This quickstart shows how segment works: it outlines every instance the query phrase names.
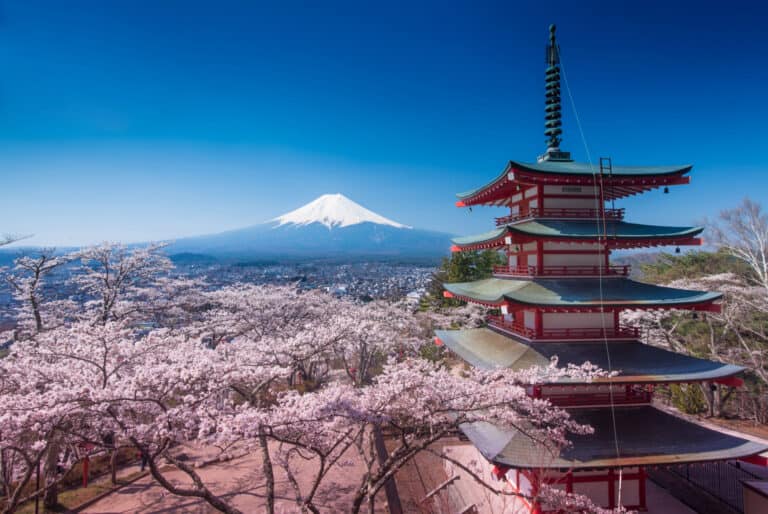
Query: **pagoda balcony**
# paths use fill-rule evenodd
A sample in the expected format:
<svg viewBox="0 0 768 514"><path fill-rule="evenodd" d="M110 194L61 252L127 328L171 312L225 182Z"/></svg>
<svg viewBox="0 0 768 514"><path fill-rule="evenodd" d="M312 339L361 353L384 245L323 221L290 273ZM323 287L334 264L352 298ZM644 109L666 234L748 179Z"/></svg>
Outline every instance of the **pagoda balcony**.
<svg viewBox="0 0 768 514"><path fill-rule="evenodd" d="M632 266L626 265L596 266L577 266L572 266L494 266L493 271L493 275L499 277L520 277L527 278L542 277L546 278L565 277L628 277Z"/></svg>
<svg viewBox="0 0 768 514"><path fill-rule="evenodd" d="M596 328L572 328L544 329L537 331L522 324L506 320L501 316L489 315L486 320L489 326L510 334L522 337L529 340L544 341L573 340L597 340L606 339L613 340L636 339L640 338L640 328L632 326L622 325L618 327Z"/></svg>
<svg viewBox="0 0 768 514"><path fill-rule="evenodd" d="M645 390L639 391L632 390L625 392L614 392L612 395L609 391L603 392L586 394L582 393L549 395L544 396L554 405L560 407L576 407L610 405L629 405L648 404L652 401L653 393Z"/></svg>
<svg viewBox="0 0 768 514"><path fill-rule="evenodd" d="M608 221L620 221L624 219L625 208L611 209L604 209L601 213L600 209L580 208L530 208L527 211L502 217L495 218L497 227L506 225L520 221L535 218L564 219L602 219L603 214Z"/></svg>

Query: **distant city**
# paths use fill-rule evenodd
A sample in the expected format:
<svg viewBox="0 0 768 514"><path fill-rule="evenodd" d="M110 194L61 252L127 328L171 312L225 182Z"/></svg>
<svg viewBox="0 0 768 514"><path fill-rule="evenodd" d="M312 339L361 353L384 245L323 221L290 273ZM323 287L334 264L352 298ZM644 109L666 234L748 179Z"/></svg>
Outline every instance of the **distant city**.
<svg viewBox="0 0 768 514"><path fill-rule="evenodd" d="M344 297L360 301L369 301L379 299L399 299L405 297L420 298L435 270L435 264L415 264L403 262L377 261L347 263L314 261L301 262L209 263L192 263L176 262L175 275L202 279L213 288L239 283L287 285L294 284L302 290L318 289L340 297ZM67 286L68 269L55 271L48 279L46 295L50 298L60 299L72 298L74 291ZM6 283L2 282L0 286L0 325L10 322L15 316L13 312L14 303Z"/></svg>
<svg viewBox="0 0 768 514"><path fill-rule="evenodd" d="M258 284L288 284L295 283L302 289L319 289L338 296L342 296L364 301L376 299L396 299L404 296L421 297L435 270L435 266L388 262L357 262L344 264L316 262L296 262L290 263L183 265L177 268L177 272L192 277L204 278L208 284L217 287L240 282Z"/></svg>

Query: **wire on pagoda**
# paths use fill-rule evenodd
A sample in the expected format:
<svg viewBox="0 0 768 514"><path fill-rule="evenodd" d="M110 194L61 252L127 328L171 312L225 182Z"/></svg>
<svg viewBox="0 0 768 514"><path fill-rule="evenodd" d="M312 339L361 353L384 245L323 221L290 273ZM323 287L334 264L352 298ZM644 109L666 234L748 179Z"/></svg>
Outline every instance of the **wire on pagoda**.
<svg viewBox="0 0 768 514"><path fill-rule="evenodd" d="M593 177L595 207L598 215L595 219L598 238L598 257L600 251L601 221L604 246L604 251L608 253L607 222L602 195L603 189L603 182L602 169L600 170L599 185L598 184L598 174L595 169L584 132L568 80L564 63L558 44L557 53L569 100L587 157ZM603 266L598 265L598 278L601 320L603 339L607 357L608 373L612 374L612 366L605 319L603 280ZM616 456L620 458L620 449L615 409L615 401L613 388L609 381L608 388ZM619 466L617 496L617 505L621 506L623 479L623 468ZM554 34L554 25L551 30Z"/></svg>

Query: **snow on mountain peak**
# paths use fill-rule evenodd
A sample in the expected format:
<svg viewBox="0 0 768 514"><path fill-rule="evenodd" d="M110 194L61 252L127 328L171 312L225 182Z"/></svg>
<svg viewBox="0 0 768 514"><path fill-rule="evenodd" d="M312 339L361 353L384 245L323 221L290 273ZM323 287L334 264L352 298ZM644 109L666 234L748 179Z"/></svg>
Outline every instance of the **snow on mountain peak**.
<svg viewBox="0 0 768 514"><path fill-rule="evenodd" d="M410 229L411 227L392 221L365 208L341 194L324 194L313 201L295 210L269 221L278 222L277 226L292 224L301 226L316 223L321 223L330 229L336 227L345 227L366 222L395 227Z"/></svg>

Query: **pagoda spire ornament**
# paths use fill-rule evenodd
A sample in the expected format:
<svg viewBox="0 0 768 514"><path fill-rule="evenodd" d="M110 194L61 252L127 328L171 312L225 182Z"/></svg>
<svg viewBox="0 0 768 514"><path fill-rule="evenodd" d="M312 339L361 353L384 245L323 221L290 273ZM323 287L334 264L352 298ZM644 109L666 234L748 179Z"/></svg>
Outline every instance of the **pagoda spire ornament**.
<svg viewBox="0 0 768 514"><path fill-rule="evenodd" d="M564 161L570 160L570 153L560 151L561 135L562 135L560 83L560 56L555 34L556 27L553 23L549 28L550 35L548 44L546 48L546 62L547 66L545 74L546 79L545 94L545 132L547 148L546 153L539 157L539 161L555 160Z"/></svg>

